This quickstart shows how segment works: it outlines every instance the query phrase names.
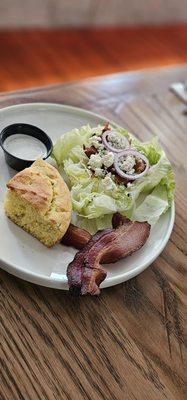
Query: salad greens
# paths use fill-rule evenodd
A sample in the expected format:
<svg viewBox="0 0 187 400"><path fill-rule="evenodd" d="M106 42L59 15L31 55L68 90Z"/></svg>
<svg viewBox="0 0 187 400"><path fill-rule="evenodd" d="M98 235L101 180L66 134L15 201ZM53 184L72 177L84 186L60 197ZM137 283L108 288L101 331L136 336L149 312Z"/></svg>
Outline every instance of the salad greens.
<svg viewBox="0 0 187 400"><path fill-rule="evenodd" d="M150 167L147 173L143 176L126 186L111 179L111 173L108 177L112 184L107 186L106 181L103 177L95 176L88 167L89 160L84 151L83 145L89 146L89 139L94 135L101 135L103 127L99 126L93 129L88 125L64 134L54 145L52 156L56 161L59 168L65 175L64 177L71 191L73 208L77 215L77 224L93 233L99 229L102 229L110 226L113 213L118 212L132 219L142 221L146 220L152 225L156 223L159 218L171 205L173 198L175 184L171 165L155 137L149 142L141 142L125 129L114 126L113 128L121 134L127 137L131 142L132 147L146 156L149 161Z"/></svg>

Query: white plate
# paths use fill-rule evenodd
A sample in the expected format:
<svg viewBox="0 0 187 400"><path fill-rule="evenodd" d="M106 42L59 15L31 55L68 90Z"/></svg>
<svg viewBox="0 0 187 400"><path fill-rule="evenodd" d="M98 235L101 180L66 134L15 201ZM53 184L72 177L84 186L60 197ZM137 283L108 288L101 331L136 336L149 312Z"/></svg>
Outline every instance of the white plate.
<svg viewBox="0 0 187 400"><path fill-rule="evenodd" d="M66 269L68 264L73 258L76 251L72 248L60 245L56 245L53 249L48 249L37 240L10 221L5 215L3 209L3 202L6 190L6 183L15 173L5 162L2 148L0 154L0 230L1 234L0 247L0 253L1 267L10 273L18 277L34 283L49 287L63 289L67 289ZM85 110L63 105L44 103L34 103L32 104L17 105L0 110L0 130L10 124L18 122L34 124L44 130L51 138L54 142L65 132L71 129L88 123L94 126L105 121L105 118ZM131 278L140 273L154 261L162 251L169 239L174 223L175 210L173 204L171 209L161 218L151 231L150 237L142 249L135 253L131 256L114 264L106 265L105 267L108 273L106 278L101 287L107 287L118 284Z"/></svg>

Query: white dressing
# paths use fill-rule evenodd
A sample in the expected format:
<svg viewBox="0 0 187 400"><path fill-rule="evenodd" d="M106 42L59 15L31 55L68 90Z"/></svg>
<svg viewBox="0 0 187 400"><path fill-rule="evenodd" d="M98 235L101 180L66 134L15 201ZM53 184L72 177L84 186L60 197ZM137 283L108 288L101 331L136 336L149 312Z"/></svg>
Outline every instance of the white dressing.
<svg viewBox="0 0 187 400"><path fill-rule="evenodd" d="M46 147L43 142L36 138L35 137L23 134L16 134L10 136L6 138L3 144L5 150L6 150L12 155L21 159L30 160L35 160L38 158L42 158L46 156L47 156L47 151Z"/></svg>

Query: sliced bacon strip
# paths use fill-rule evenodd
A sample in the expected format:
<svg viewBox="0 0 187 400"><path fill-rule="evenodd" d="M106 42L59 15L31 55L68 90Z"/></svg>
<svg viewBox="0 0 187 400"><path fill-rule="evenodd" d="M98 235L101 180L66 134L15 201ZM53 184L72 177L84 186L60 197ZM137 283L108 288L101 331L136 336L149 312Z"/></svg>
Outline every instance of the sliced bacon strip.
<svg viewBox="0 0 187 400"><path fill-rule="evenodd" d="M115 221L113 217L113 224L120 226L116 228L107 229L96 233L89 241L83 250L79 251L75 256L74 260L70 263L67 270L68 283L71 292L78 294L85 294L89 293L93 295L98 295L100 292L99 286L106 277L106 271L101 267L101 263L112 263L131 254L141 248L149 237L150 229L150 225L146 222L131 221L123 218L119 220L119 214Z"/></svg>
<svg viewBox="0 0 187 400"><path fill-rule="evenodd" d="M83 249L91 238L92 236L89 232L72 224L70 224L64 236L61 241L62 244L73 247L79 250ZM123 216L119 213L117 211L114 215L113 213L112 224L113 228L116 228L124 224L124 223L129 221L130 220Z"/></svg>
<svg viewBox="0 0 187 400"><path fill-rule="evenodd" d="M72 224L70 224L64 236L61 241L62 244L66 244L65 245L74 247L79 250L84 248L85 246L91 238L91 234L87 231Z"/></svg>
<svg viewBox="0 0 187 400"><path fill-rule="evenodd" d="M86 286L86 281L88 286L88 272L87 270L87 275L83 273L85 273L85 265L84 260L86 253L88 253L90 249L97 240L103 235L103 231L99 231L93 236L92 237L84 248L84 249L77 252L75 256L73 261L68 265L67 272L68 283L70 292L74 295L77 295L82 294L82 285ZM97 286L105 279L106 275L106 272L101 267L97 272L97 277L95 277L95 286L93 282L93 286L92 291L95 287L95 292L97 292ZM94 271L90 271L90 273L93 274L93 278L94 276ZM96 280L99 284L97 285Z"/></svg>
<svg viewBox="0 0 187 400"><path fill-rule="evenodd" d="M112 225L114 229L115 227L115 229L130 221L129 219L118 212L117 212L113 214L112 221Z"/></svg>
<svg viewBox="0 0 187 400"><path fill-rule="evenodd" d="M87 156L89 158L92 156L90 155L96 154L98 152L96 148L93 146L87 147L86 148L84 144L83 147L84 152Z"/></svg>
<svg viewBox="0 0 187 400"><path fill-rule="evenodd" d="M109 122L106 122L102 130L102 134L103 133L106 131L111 130L111 128L109 126Z"/></svg>

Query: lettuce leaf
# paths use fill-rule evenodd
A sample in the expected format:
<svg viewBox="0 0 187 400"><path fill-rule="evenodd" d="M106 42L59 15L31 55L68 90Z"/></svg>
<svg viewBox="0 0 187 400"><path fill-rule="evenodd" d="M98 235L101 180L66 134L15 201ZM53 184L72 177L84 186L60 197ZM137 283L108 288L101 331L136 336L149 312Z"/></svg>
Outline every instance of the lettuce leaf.
<svg viewBox="0 0 187 400"><path fill-rule="evenodd" d="M83 184L85 181L85 183L90 181L91 177L91 173L89 169L87 168L86 167L83 162L75 163L70 159L64 161L64 170L70 182L71 186L75 185L80 182Z"/></svg>
<svg viewBox="0 0 187 400"><path fill-rule="evenodd" d="M85 157L83 149L83 144L86 144L90 136L91 137L92 136L94 132L100 131L101 133L102 127L91 128L89 125L85 125L87 126L84 126L79 129L76 128L62 135L60 139L58 139L53 148L52 157L55 159L58 166L61 167L66 159L70 159L74 162L77 162L81 160L79 159L85 158Z"/></svg>
<svg viewBox="0 0 187 400"><path fill-rule="evenodd" d="M122 214L131 207L131 198L127 194L125 190L121 184L116 191L110 191L103 193L101 182L101 179L97 178L92 178L91 180L82 182L72 186L71 192L73 205L73 209L82 217L90 219L100 218L104 216L109 214L111 215L119 210Z"/></svg>
<svg viewBox="0 0 187 400"><path fill-rule="evenodd" d="M145 198L141 204L134 210L133 219L139 221L145 221L145 220L151 224L152 225L154 225L162 214L163 213L168 209L168 202L167 191L165 186L159 185L152 192L152 193L145 197Z"/></svg>
<svg viewBox="0 0 187 400"><path fill-rule="evenodd" d="M112 227L112 215L114 214L107 214L102 217L98 218L89 219L82 217L78 216L74 222L75 224L76 225L86 230L92 234L96 233L97 231Z"/></svg>
<svg viewBox="0 0 187 400"><path fill-rule="evenodd" d="M130 192L135 202L140 194L141 193L149 193L156 187L160 184L160 185L165 187L167 192L168 207L170 206L173 199L174 188L175 188L174 176L171 165L165 155L164 151L162 149L162 154L159 160L155 165L151 166L146 174L141 178L136 180L132 185L130 189Z"/></svg>

